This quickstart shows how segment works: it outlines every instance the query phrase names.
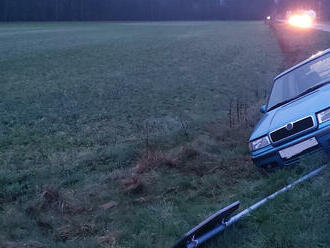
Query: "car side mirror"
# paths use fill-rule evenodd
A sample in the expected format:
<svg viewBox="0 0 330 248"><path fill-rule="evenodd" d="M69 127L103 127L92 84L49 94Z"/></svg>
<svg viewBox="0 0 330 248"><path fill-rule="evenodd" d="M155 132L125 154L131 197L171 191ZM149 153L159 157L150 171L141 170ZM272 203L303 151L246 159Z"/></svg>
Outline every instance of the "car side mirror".
<svg viewBox="0 0 330 248"><path fill-rule="evenodd" d="M260 108L260 112L264 114L266 113L266 105L262 105Z"/></svg>

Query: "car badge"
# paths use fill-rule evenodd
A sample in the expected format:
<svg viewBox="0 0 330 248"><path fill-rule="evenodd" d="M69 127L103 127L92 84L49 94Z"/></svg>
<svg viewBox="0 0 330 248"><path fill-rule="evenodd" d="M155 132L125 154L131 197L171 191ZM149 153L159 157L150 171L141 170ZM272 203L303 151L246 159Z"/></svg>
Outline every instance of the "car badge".
<svg viewBox="0 0 330 248"><path fill-rule="evenodd" d="M289 123L286 125L286 129L289 131L291 131L293 128L293 123Z"/></svg>

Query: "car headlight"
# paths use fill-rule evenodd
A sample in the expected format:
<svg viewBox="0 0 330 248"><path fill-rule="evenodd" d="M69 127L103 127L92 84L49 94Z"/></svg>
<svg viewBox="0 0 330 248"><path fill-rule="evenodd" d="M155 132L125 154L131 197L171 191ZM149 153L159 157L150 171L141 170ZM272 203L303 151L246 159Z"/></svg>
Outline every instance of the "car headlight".
<svg viewBox="0 0 330 248"><path fill-rule="evenodd" d="M330 108L327 109L317 114L317 117L320 124L330 120Z"/></svg>
<svg viewBox="0 0 330 248"><path fill-rule="evenodd" d="M249 144L250 151L255 151L263 148L269 145L270 145L270 141L268 137L269 136L265 136L261 138L251 142Z"/></svg>

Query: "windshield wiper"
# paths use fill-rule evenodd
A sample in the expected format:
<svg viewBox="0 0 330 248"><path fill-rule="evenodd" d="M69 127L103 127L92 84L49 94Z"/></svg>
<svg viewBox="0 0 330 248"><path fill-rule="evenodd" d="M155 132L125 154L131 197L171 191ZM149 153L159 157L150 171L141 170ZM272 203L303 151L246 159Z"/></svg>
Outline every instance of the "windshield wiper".
<svg viewBox="0 0 330 248"><path fill-rule="evenodd" d="M295 99L297 97L293 98L292 98L276 104L268 109L267 112L279 107Z"/></svg>
<svg viewBox="0 0 330 248"><path fill-rule="evenodd" d="M330 83L330 82L329 78L328 80L322 82L307 89L301 93L296 97L294 98L298 98L304 95L314 91L317 89L318 89Z"/></svg>
<svg viewBox="0 0 330 248"><path fill-rule="evenodd" d="M266 111L268 111L272 110L285 104L289 102L298 98L302 97L302 96L314 91L330 83L330 80L328 79L324 81L307 89L298 95L294 97L279 103L273 106Z"/></svg>

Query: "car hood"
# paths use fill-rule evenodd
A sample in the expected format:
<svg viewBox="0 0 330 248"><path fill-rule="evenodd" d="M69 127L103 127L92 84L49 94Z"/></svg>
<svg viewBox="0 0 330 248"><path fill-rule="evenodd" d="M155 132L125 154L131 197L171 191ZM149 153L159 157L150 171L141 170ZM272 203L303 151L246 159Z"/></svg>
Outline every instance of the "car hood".
<svg viewBox="0 0 330 248"><path fill-rule="evenodd" d="M330 85L327 85L313 92L294 100L289 103L275 109L266 113L256 126L252 134L251 133L250 141L254 140L258 138L266 135L270 132L286 125L287 124L311 115L316 119L316 113L325 109L330 106Z"/></svg>

